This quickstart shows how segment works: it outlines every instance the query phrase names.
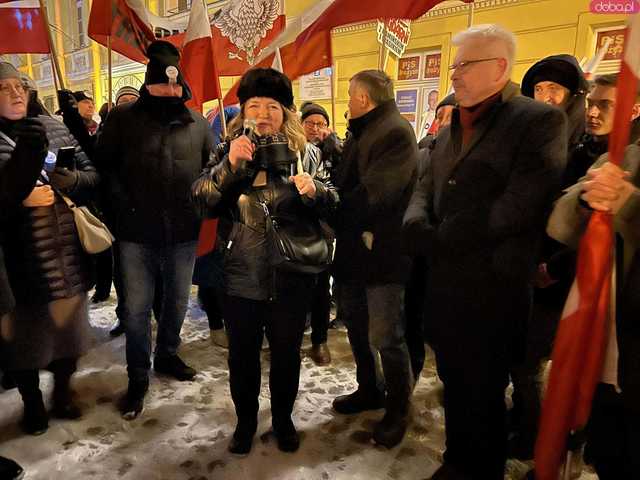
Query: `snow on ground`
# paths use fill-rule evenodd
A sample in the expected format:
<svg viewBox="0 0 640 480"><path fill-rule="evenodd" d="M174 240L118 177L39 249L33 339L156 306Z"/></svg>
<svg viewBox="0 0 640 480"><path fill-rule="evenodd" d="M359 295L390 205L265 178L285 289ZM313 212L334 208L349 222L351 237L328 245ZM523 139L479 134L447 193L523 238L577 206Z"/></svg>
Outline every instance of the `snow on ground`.
<svg viewBox="0 0 640 480"><path fill-rule="evenodd" d="M355 370L346 334L343 330L329 330L329 339L333 360L330 366L318 367L307 357L303 358L299 394L293 417L302 438L301 448L296 454L280 453L270 432L269 395L267 379L269 353L263 350L263 380L258 432L250 456L239 459L229 454L226 449L236 422L229 391L225 349L210 344L207 320L193 297L183 329L181 356L199 372L194 381L183 383L153 374L145 410L139 418L130 422L121 419L113 403L125 392L127 382L124 359L124 338L110 339L108 332L115 322L114 299L91 309L91 321L96 339L95 346L81 361L73 385L86 414L78 421L51 420L48 432L38 437L23 435L17 423L23 411L17 391L0 392L0 454L17 459L27 470L26 480L134 479L139 480L204 480L208 479L305 480L407 480L428 478L440 464L444 441L443 410L440 404L441 389L431 355L413 397L414 420L405 440L393 450L372 446L369 433L383 410L352 416L342 416L331 411L333 397L355 390ZM519 480L529 468L521 462L509 462L505 479ZM52 387L51 374L41 373L42 387L49 399ZM584 473L580 480L597 480L596 475ZM310 341L307 333L303 349L308 348Z"/></svg>

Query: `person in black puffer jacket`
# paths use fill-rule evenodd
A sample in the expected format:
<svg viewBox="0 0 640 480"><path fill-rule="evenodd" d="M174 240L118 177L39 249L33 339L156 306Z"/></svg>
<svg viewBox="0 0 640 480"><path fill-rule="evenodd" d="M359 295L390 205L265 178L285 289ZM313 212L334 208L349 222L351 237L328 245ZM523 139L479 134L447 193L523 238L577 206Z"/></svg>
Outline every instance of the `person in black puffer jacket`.
<svg viewBox="0 0 640 480"><path fill-rule="evenodd" d="M18 207L6 212L7 218L3 225L3 245L7 272L16 303L12 314L5 318L2 330L7 366L16 382L25 406L23 428L27 433L38 434L47 430L48 420L39 386L38 369L47 368L54 373L53 414L60 418L77 418L81 413L72 400L69 385L70 378L76 369L76 360L88 347L88 317L86 293L92 286L90 266L79 240L72 213L60 194L65 194L79 205L87 200L98 181L98 174L64 125L49 116L26 117L28 95L15 68L7 63L0 63L0 81L3 87L0 104L0 168L17 163L26 167L37 158L40 163L49 152L56 152L63 146L75 147L75 171L57 167L41 180Z"/></svg>
<svg viewBox="0 0 640 480"><path fill-rule="evenodd" d="M314 274L283 271L270 264L267 217L265 209L277 216L295 218L296 224L310 224L336 206L338 197L325 171L321 169L319 149L307 143L298 118L290 109L294 101L290 79L272 69L253 69L243 75L238 92L242 112L230 125L230 131L241 133L244 119L253 119L257 122L255 144L245 135L237 136L230 144L228 152L220 162L212 164L194 186L194 195L201 191L199 201L210 216L219 216L219 243L224 249L224 272L226 291L223 308L224 319L229 337L229 358L230 386L238 421L229 449L231 453L241 455L249 453L257 426L260 386L260 350L265 330L271 350L270 384L272 423L280 450L291 452L298 449L299 439L291 416L298 389L300 366L300 350L306 319L316 278ZM298 173L292 176L292 165L296 167L296 152L304 153ZM211 185L210 189L201 188L203 180Z"/></svg>

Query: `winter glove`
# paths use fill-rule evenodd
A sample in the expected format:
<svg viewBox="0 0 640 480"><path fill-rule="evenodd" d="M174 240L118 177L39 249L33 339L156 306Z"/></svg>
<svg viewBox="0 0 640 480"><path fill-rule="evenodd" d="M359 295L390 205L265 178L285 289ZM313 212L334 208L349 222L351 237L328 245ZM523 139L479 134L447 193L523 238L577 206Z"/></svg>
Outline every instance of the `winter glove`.
<svg viewBox="0 0 640 480"><path fill-rule="evenodd" d="M69 170L65 168L56 167L49 175L51 185L60 190L64 192L70 192L74 190L78 181L78 175L77 171Z"/></svg>
<svg viewBox="0 0 640 480"><path fill-rule="evenodd" d="M40 121L35 118L25 118L16 122L13 132L16 138L16 149L20 150L25 149L38 154L46 150L48 146L48 141L45 128Z"/></svg>

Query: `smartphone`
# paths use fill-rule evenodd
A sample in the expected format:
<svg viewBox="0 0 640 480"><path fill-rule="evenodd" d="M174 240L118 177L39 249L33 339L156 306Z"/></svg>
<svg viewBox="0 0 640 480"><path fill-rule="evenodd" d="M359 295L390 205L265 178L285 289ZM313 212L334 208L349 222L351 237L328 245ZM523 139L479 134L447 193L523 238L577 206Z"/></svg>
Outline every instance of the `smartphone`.
<svg viewBox="0 0 640 480"><path fill-rule="evenodd" d="M58 149L56 161L56 167L65 168L71 170L75 170L76 167L75 162L75 147L71 146L66 146Z"/></svg>

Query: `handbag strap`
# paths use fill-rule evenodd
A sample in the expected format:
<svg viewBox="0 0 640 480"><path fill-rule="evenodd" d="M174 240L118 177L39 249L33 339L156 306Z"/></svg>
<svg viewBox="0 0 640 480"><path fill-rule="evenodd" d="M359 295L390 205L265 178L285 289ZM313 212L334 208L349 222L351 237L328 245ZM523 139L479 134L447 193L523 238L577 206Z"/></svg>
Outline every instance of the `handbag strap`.
<svg viewBox="0 0 640 480"><path fill-rule="evenodd" d="M7 135L4 132L0 131L0 137L1 137L6 141L7 141L12 148L15 148L16 146L16 142Z"/></svg>

